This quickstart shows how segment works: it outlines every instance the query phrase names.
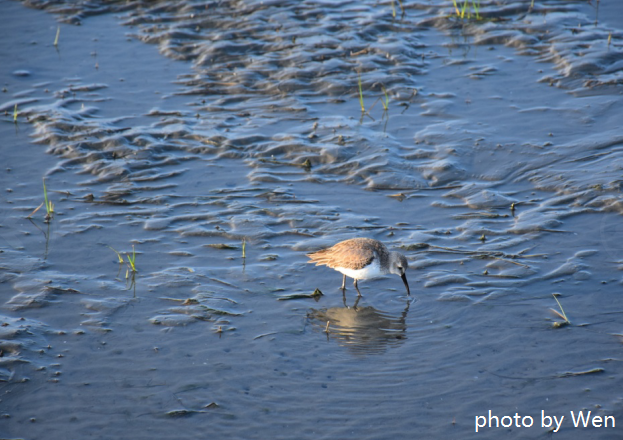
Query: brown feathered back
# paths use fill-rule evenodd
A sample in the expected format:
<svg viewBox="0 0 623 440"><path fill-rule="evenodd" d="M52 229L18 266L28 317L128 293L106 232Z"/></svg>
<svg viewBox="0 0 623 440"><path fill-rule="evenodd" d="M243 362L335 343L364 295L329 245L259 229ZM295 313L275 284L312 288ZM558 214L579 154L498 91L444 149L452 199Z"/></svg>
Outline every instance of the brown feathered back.
<svg viewBox="0 0 623 440"><path fill-rule="evenodd" d="M355 270L359 270L370 264L374 259L377 254L381 261L388 257L388 252L384 245L376 240L365 238L355 238L340 242L329 248L318 251L307 255L310 259L309 263L316 263L316 265L325 265L331 268L335 268L340 267Z"/></svg>

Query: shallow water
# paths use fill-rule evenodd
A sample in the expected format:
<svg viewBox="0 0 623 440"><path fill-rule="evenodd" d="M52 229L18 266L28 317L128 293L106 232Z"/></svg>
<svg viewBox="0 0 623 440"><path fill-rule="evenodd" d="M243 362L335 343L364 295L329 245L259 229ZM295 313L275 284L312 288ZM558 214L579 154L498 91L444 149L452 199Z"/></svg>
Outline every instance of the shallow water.
<svg viewBox="0 0 623 440"><path fill-rule="evenodd" d="M483 21L453 19L451 2L404 2L405 14L392 18L391 3L329 2L48 2L1 2L2 24L2 148L0 231L1 300L0 431L3 438L177 438L409 438L464 438L473 434L476 415L532 415L534 427L483 428L480 438L535 437L548 433L540 424L541 411L566 418L559 432L566 438L619 438L616 428L574 428L568 412L584 410L622 420L620 343L623 246L621 240L623 138L620 133L623 23L617 2L535 2L492 2L482 5ZM374 237L407 254L412 298L405 298L402 282L395 276L359 283L364 297L358 302L350 285L342 299L340 273L306 264L305 253L353 236ZM42 177L57 211L48 225L42 209L25 219L42 201ZM125 254L136 250L137 273L133 278L109 246ZM558 306L552 294L556 293L572 325L556 328ZM359 108L357 71L361 73L367 116ZM317 287L325 294L318 299L286 297L311 294ZM383 97L382 84L389 93L388 111L376 99ZM59 20L59 45L53 46Z"/></svg>

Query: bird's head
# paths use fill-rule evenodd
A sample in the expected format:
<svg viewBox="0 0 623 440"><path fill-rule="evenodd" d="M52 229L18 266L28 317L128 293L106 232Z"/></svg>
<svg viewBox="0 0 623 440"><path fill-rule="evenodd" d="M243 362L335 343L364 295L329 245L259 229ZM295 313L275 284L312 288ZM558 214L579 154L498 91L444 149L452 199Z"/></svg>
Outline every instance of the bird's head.
<svg viewBox="0 0 623 440"><path fill-rule="evenodd" d="M407 294L410 295L410 291L406 276L406 272L408 268L408 262L405 256L397 252L390 252L390 273L400 276L407 290Z"/></svg>

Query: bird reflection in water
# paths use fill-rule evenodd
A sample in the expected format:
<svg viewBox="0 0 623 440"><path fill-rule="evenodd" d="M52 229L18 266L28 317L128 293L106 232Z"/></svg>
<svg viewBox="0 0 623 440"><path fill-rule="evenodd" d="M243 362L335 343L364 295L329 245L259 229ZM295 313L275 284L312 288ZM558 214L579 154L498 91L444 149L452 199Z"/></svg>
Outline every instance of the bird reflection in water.
<svg viewBox="0 0 623 440"><path fill-rule="evenodd" d="M371 306L357 307L360 299L358 297L353 307L335 307L323 310L310 309L307 316L314 327L326 333L328 338L333 338L341 345L345 346L357 352L374 353L384 352L388 346L399 344L406 339L406 318L412 301L406 301L405 309L397 316L378 310Z"/></svg>

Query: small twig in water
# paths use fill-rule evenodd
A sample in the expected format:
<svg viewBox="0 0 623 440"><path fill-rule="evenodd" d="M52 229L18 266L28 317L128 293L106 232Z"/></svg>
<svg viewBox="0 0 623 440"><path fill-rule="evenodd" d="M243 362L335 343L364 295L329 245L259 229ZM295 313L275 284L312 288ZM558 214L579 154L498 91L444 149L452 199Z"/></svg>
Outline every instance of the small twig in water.
<svg viewBox="0 0 623 440"><path fill-rule="evenodd" d="M44 202L42 202L38 207L33 210L33 212L26 217L26 219L30 219L44 204Z"/></svg>

